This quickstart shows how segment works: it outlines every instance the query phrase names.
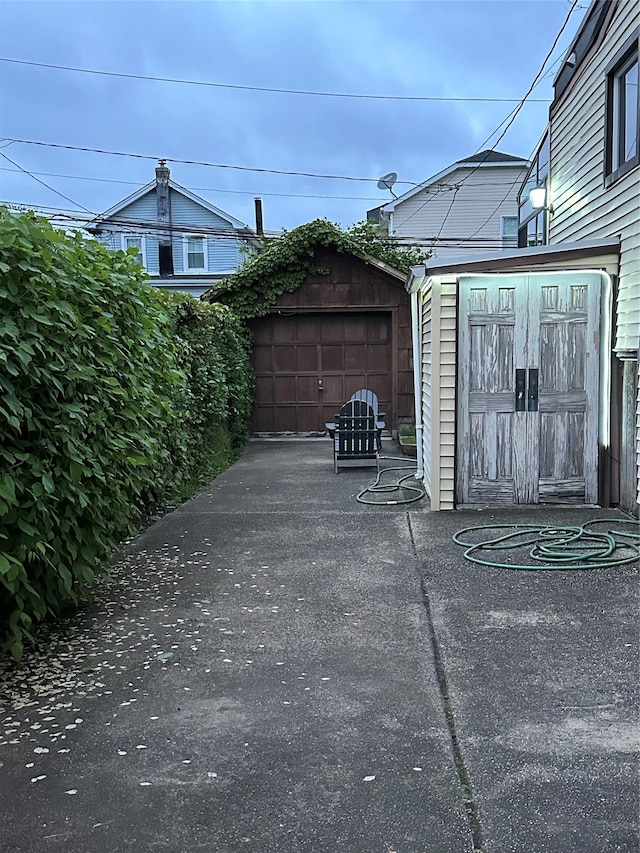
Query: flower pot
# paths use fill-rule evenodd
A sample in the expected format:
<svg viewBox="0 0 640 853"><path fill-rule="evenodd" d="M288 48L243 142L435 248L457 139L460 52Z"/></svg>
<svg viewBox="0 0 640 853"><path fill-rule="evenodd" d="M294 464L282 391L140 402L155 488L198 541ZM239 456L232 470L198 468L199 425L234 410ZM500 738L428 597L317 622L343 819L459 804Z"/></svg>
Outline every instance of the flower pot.
<svg viewBox="0 0 640 853"><path fill-rule="evenodd" d="M417 458L417 448L415 436L406 436L398 435L398 440L402 450L403 455L414 458Z"/></svg>

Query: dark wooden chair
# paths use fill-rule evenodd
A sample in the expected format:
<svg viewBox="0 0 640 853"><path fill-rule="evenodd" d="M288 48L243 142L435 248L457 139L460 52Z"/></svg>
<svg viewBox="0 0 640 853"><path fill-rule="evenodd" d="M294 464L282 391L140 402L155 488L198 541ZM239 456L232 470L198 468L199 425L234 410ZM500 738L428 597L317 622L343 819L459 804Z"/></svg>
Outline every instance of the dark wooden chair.
<svg viewBox="0 0 640 853"><path fill-rule="evenodd" d="M373 411L377 432L377 446L378 450L382 450L381 434L385 427L385 420L384 422L385 413L379 412L378 396L372 391L367 389L361 389L353 393L350 399L352 401L360 401L365 403L371 407ZM336 422L328 422L324 425L333 440L336 427Z"/></svg>
<svg viewBox="0 0 640 853"><path fill-rule="evenodd" d="M345 403L340 412L336 417L333 433L334 455L334 464L335 474L339 473L339 469L345 467L377 467L378 441L379 432L377 427L373 409L369 404L361 400L352 400Z"/></svg>
<svg viewBox="0 0 640 853"><path fill-rule="evenodd" d="M377 425L381 431L386 427L384 421L385 413L379 411L378 397L374 392L368 389L360 389L351 396L350 400L359 400L364 402L371 406L373 410Z"/></svg>

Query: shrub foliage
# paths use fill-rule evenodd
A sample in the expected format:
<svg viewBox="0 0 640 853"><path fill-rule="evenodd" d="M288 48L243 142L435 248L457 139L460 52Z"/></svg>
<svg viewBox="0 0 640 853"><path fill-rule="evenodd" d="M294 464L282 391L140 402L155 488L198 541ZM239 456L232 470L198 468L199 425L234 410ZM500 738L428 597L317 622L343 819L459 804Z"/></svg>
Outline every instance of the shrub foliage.
<svg viewBox="0 0 640 853"><path fill-rule="evenodd" d="M243 446L251 403L251 383L248 351L240 323L227 308L159 294L144 283L142 270L124 252L110 253L95 241L57 231L39 217L0 210L0 644L19 659L25 637L32 640L35 624L86 597L97 568L144 517L187 496L227 465Z"/></svg>
<svg viewBox="0 0 640 853"><path fill-rule="evenodd" d="M263 252L249 257L238 271L212 287L203 298L212 302L221 302L232 307L239 316L246 319L262 316L272 308L280 295L293 292L299 288L307 276L314 274L327 274L328 270L316 261L315 252L318 247L331 247L341 252L363 257L371 255L405 272L426 258L429 254L416 249L395 244L379 234L379 227L371 223L360 223L345 231L325 219L318 219L287 232L280 238L269 241Z"/></svg>

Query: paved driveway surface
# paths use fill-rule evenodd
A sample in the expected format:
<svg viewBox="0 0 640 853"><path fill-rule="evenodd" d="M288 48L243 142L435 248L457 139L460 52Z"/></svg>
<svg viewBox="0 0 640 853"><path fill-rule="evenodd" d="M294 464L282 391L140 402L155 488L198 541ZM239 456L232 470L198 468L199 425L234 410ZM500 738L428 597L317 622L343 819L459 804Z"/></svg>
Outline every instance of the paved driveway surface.
<svg viewBox="0 0 640 853"><path fill-rule="evenodd" d="M0 675L0 785L3 813L0 849L8 853L157 851L316 851L464 853L471 850L564 853L638 850L637 753L633 754L637 708L637 588L634 568L554 575L473 568L449 536L480 513L429 514L426 503L381 508L358 505L353 496L375 473L362 468L334 475L328 441L251 442L243 458L204 491L129 544L97 591L95 604L44 635L40 650ZM595 515L585 510L532 514L558 522Z"/></svg>

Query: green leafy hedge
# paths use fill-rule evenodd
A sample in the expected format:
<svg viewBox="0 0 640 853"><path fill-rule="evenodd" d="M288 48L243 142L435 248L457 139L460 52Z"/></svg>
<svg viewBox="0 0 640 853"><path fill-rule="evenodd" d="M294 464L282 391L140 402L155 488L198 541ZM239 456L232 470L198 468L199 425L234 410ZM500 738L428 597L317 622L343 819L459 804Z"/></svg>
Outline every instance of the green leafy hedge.
<svg viewBox="0 0 640 853"><path fill-rule="evenodd" d="M181 444L175 451L187 450L182 463L184 482L178 497L187 497L218 473L240 453L248 437L247 427L253 403L253 382L250 364L250 342L246 330L231 310L223 305L201 303L189 296L172 296L157 291L157 297L167 306L172 318L173 334L179 348L178 361L187 381L177 391L173 407L183 414Z"/></svg>
<svg viewBox="0 0 640 853"><path fill-rule="evenodd" d="M160 294L143 282L143 274L130 255L109 252L96 241L59 232L37 216L0 210L0 553L0 644L19 659L25 637L32 639L35 624L86 597L97 568L145 516L182 499L229 464L244 442L251 403L251 380L248 349L240 323L227 308Z"/></svg>

